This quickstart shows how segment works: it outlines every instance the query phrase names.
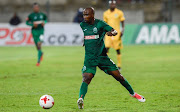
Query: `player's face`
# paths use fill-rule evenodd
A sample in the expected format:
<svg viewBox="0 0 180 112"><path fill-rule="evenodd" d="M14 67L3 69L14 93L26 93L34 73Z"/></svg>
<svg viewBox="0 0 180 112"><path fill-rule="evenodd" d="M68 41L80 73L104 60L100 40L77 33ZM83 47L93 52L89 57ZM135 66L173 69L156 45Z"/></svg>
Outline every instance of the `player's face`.
<svg viewBox="0 0 180 112"><path fill-rule="evenodd" d="M94 19L94 15L91 10L86 9L83 11L83 15L84 21L89 23Z"/></svg>
<svg viewBox="0 0 180 112"><path fill-rule="evenodd" d="M34 12L39 12L39 6L38 5L34 5L33 8Z"/></svg>
<svg viewBox="0 0 180 112"><path fill-rule="evenodd" d="M110 9L112 9L116 8L116 1L112 1L114 0L110 1L109 0Z"/></svg>

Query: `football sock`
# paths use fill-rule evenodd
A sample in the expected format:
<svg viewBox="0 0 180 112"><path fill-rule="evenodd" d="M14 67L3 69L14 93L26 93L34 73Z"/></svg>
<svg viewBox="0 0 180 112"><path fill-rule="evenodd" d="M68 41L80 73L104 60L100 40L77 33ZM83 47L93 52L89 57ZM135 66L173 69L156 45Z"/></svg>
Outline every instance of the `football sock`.
<svg viewBox="0 0 180 112"><path fill-rule="evenodd" d="M42 51L40 50L38 50L38 63L40 63L40 60L42 55Z"/></svg>
<svg viewBox="0 0 180 112"><path fill-rule="evenodd" d="M88 88L88 84L84 82L82 82L80 89L79 95L79 99L80 97L84 99L85 95L87 92Z"/></svg>
<svg viewBox="0 0 180 112"><path fill-rule="evenodd" d="M125 81L121 81L121 84L128 90L131 95L134 95L134 91L131 86L125 78Z"/></svg>
<svg viewBox="0 0 180 112"><path fill-rule="evenodd" d="M117 66L120 67L121 67L121 54L117 54Z"/></svg>

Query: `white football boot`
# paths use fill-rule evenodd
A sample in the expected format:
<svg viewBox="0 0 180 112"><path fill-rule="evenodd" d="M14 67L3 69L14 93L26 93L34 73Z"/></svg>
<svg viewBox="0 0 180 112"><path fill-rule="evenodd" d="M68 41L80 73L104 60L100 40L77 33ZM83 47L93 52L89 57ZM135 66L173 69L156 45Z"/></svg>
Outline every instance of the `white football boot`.
<svg viewBox="0 0 180 112"><path fill-rule="evenodd" d="M83 102L83 98L79 98L77 101L78 107L79 109L83 109L84 105Z"/></svg>
<svg viewBox="0 0 180 112"><path fill-rule="evenodd" d="M131 95L131 94L129 95L135 98L140 102L145 102L146 100L144 97L136 93L133 94L135 95Z"/></svg>

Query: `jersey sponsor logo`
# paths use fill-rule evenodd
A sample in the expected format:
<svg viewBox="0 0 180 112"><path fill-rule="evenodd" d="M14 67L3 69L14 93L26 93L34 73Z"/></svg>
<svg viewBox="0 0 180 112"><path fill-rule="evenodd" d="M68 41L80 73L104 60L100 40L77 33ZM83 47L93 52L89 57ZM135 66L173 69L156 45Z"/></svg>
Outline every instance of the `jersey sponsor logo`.
<svg viewBox="0 0 180 112"><path fill-rule="evenodd" d="M94 33L97 33L98 31L96 27L94 27L93 30Z"/></svg>
<svg viewBox="0 0 180 112"><path fill-rule="evenodd" d="M89 40L90 39L98 39L99 37L99 35L92 35L88 36L85 36L85 39Z"/></svg>

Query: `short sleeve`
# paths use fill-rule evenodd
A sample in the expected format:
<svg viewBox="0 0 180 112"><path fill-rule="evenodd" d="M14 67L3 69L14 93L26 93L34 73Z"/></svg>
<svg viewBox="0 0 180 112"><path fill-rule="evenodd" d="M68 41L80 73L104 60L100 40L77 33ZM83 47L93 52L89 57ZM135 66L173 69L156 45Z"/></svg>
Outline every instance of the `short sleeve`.
<svg viewBox="0 0 180 112"><path fill-rule="evenodd" d="M80 26L82 29L82 24L83 24L81 21Z"/></svg>
<svg viewBox="0 0 180 112"><path fill-rule="evenodd" d="M33 25L31 18L31 13L26 19L26 24L30 26L34 26Z"/></svg>

